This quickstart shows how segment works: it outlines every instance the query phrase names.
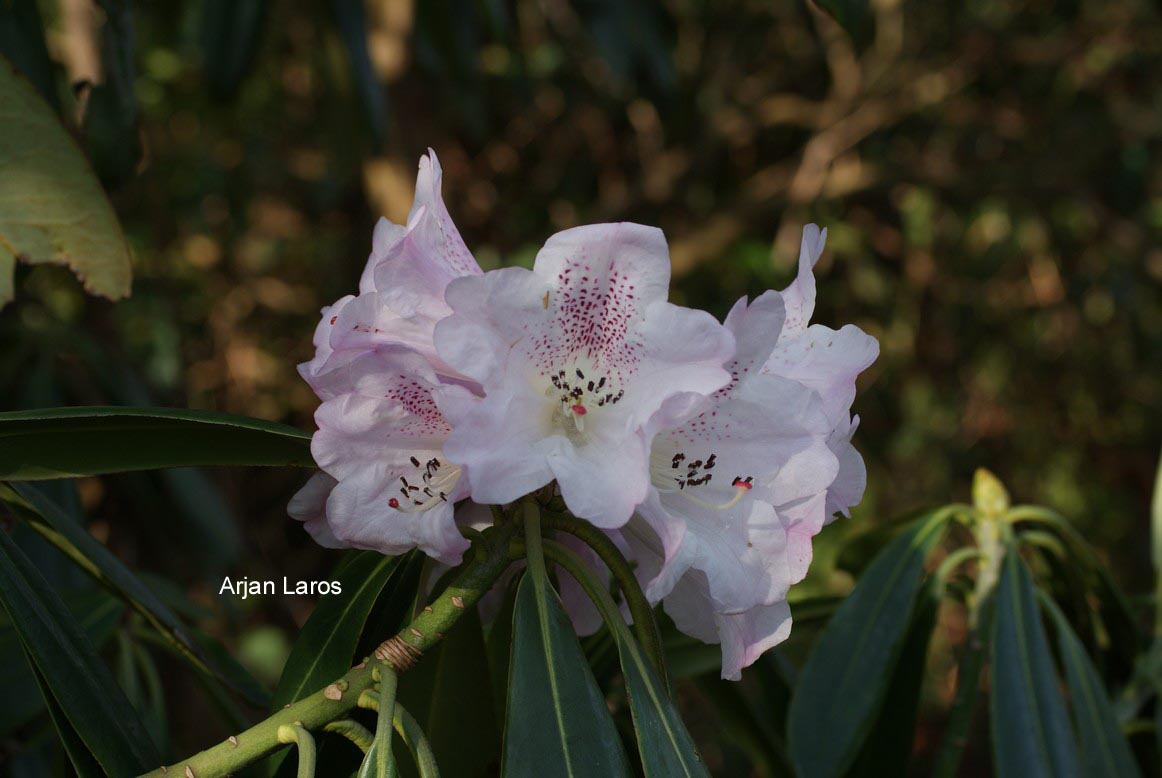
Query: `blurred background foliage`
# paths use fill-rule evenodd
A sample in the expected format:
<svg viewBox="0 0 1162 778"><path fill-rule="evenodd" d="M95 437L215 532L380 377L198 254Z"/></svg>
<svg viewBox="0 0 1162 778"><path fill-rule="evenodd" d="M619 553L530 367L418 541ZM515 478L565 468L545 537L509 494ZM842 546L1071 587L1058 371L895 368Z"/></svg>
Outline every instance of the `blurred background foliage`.
<svg viewBox="0 0 1162 778"><path fill-rule="evenodd" d="M884 525L893 516L967 496L969 476L981 464L999 473L1022 500L1052 506L1076 522L1132 594L1151 589L1147 511L1162 428L1162 13L1148 0L990 0L974 3L877 1L841 25L802 2L557 0L268 0L159 3L0 0L0 48L63 113L105 182L135 252L134 295L116 305L86 297L65 269L19 267L16 302L0 311L0 407L148 403L232 411L310 428L315 399L294 368L310 356L318 308L355 289L379 215L402 222L410 204L416 161L429 145L440 154L448 209L482 265L528 264L550 233L581 223L628 219L663 227L675 262L672 300L723 315L737 297L785 286L793 276L801 226L811 220L829 228L815 320L833 326L852 321L881 340L882 356L861 381L857 443L869 466L869 493L851 521L832 524L817 542L817 564L800 594L844 593L858 564L837 557L846 536ZM218 598L221 577L326 577L338 557L313 545L284 509L302 473L173 471L62 484L56 497L88 517L90 531L135 567L182 582L190 617L226 642L259 677L272 682L314 601L308 598ZM169 721L183 753L219 735L188 679L166 673ZM915 747L921 756L933 746L954 686L952 667L932 666ZM690 704L692 728L713 767L731 773L740 756ZM953 647L965 637L963 608L941 608L936 642ZM81 582L46 546L40 558L64 588ZM804 613L785 654L794 657L809 642L812 613ZM708 682L683 694L731 694Z"/></svg>

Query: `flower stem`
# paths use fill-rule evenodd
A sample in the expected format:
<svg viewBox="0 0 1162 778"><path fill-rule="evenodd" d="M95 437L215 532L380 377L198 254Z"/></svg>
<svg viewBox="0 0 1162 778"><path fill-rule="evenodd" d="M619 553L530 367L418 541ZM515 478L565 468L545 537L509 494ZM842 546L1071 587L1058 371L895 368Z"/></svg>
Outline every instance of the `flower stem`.
<svg viewBox="0 0 1162 778"><path fill-rule="evenodd" d="M316 759L317 753L314 739L310 733L299 724L280 726L278 730L279 743L296 744L298 751L298 761L297 778L314 778L316 770Z"/></svg>
<svg viewBox="0 0 1162 778"><path fill-rule="evenodd" d="M544 526L572 535L590 547L607 566L626 600L637 638L666 688L672 693L660 634L653 610L644 593L631 566L611 539L595 526L565 514L545 513Z"/></svg>
<svg viewBox="0 0 1162 778"><path fill-rule="evenodd" d="M356 706L361 694L374 686L373 666L388 666L398 673L405 670L389 660L372 661L368 660L352 668L334 683L288 706L247 730L189 758L146 774L146 778L192 775L196 778L219 778L235 772L282 747L278 735L279 727L297 724L306 730L318 729L333 721L343 718ZM438 642L459 617L488 591L509 564L509 540L517 528L511 524L486 530L472 549L472 557L444 592L394 637L384 644L407 645L406 653L395 656L414 657Z"/></svg>
<svg viewBox="0 0 1162 778"><path fill-rule="evenodd" d="M351 719L340 719L329 723L323 727L324 731L341 735L349 740L366 755L373 741L373 734L362 725Z"/></svg>
<svg viewBox="0 0 1162 778"><path fill-rule="evenodd" d="M398 680L397 674L387 667L377 668L380 677L377 727L372 747L366 758L370 759L374 758L375 774L379 778L394 778L398 772L392 749L393 721L395 709L395 699Z"/></svg>
<svg viewBox="0 0 1162 778"><path fill-rule="evenodd" d="M414 758L421 778L439 778L439 771L430 742L415 718L397 702L393 718L393 726ZM369 691L364 693L361 706L379 711L379 697L373 692Z"/></svg>

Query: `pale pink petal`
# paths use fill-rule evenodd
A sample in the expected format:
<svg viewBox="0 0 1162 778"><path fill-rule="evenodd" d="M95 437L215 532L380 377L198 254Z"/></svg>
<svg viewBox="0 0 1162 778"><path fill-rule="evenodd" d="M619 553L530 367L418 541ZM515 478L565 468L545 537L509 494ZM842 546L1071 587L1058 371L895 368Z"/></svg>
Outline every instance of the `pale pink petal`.
<svg viewBox="0 0 1162 778"><path fill-rule="evenodd" d="M348 546L338 539L331 530L326 520L326 502L337 481L322 471L314 474L300 490L293 496L288 505L288 515L297 520L303 522L306 530L318 544L326 548L338 549Z"/></svg>
<svg viewBox="0 0 1162 778"><path fill-rule="evenodd" d="M786 308L785 331L792 336L802 333L807 327L814 310L816 295L816 286L813 274L813 268L822 254L827 234L826 229L820 230L817 225L809 224L804 227L796 279L782 293Z"/></svg>

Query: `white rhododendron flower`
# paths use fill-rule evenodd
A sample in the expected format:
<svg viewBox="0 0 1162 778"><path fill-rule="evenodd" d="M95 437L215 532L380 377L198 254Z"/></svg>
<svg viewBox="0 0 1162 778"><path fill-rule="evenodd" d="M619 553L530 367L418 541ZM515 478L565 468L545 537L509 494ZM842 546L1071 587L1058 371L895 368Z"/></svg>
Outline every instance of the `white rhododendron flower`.
<svg viewBox="0 0 1162 778"><path fill-rule="evenodd" d="M722 365L733 352L733 337L710 315L666 302L671 267L665 239L659 229L628 223L576 227L553 236L538 253L533 270L507 268L450 282L446 298L454 313L436 326L436 350L450 366L483 386L484 398L444 409L454 426L445 451L473 473L473 500L486 503L507 503L555 480L571 513L606 528L621 527L647 495L649 484L648 424L670 398L687 393L710 394L730 380Z"/></svg>
<svg viewBox="0 0 1162 778"><path fill-rule="evenodd" d="M405 227L381 218L374 231L371 254L360 281L360 295L344 297L324 310L314 338L316 357L300 367L300 373L315 389L315 377L326 370L328 363L336 352L370 349L389 344L408 346L429 360L439 374L455 374L441 362L433 346L433 331L437 322L450 312L444 297L447 284L456 277L481 275L481 270L454 225L441 198L442 171L434 150L420 160L414 201Z"/></svg>
<svg viewBox="0 0 1162 778"><path fill-rule="evenodd" d="M859 503L867 480L862 459L850 442L859 422L850 412L857 377L878 355L878 343L852 324L835 330L809 322L815 306L814 268L827 234L810 224L804 230L797 277L786 290L739 300L721 324L706 313L668 303L670 264L665 238L656 228L628 223L582 226L553 235L537 255L533 269L507 268L481 273L441 200L441 170L433 152L420 161L415 201L405 226L380 220L358 294L325 309L315 335L316 356L299 370L321 399L311 448L320 469L287 507L322 546L374 549L393 556L417 547L443 564L456 565L469 545L460 528L490 523L481 505L513 503L551 483L571 514L604 530L634 565L649 602L662 605L682 632L722 646L722 677L733 678L791 631L788 589L807 574L814 537L828 521ZM579 633L600 627L598 612L571 576L561 576L561 595ZM611 572L587 544L562 535L604 582Z"/></svg>
<svg viewBox="0 0 1162 778"><path fill-rule="evenodd" d="M822 251L825 233L810 225L805 229L798 277L784 293L767 292L748 306L744 297L732 308L725 322L738 341L730 385L716 393L698 416L676 428L660 432L652 441L653 491L628 530L651 601L660 600L681 631L703 640L723 644L723 677L737 679L743 669L789 634L792 618L785 598L790 587L805 576L811 557L811 540L826 522L829 510L845 510L860 500L865 482L862 461L849 442L854 427L849 414L857 375L873 361L879 349L875 340L850 324L838 332L819 325L807 326L815 296L812 268Z"/></svg>

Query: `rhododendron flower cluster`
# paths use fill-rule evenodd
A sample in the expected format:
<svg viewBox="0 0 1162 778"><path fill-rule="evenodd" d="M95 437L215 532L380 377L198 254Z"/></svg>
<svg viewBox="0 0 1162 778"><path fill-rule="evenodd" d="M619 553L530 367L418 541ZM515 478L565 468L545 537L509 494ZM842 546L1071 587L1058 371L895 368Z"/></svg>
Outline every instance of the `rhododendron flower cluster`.
<svg viewBox="0 0 1162 778"><path fill-rule="evenodd" d="M321 470L293 500L289 510L323 546L372 549L395 555L416 547L445 564L457 564L468 545L457 524L479 520L478 505L507 504L551 484L572 514L608 532L631 557L650 603L660 602L682 632L723 646L723 677L732 678L790 632L789 588L806 575L812 539L827 522L859 502L865 486L864 463L850 442L859 420L850 414L857 375L877 358L878 342L851 324L835 330L810 322L815 300L814 268L827 234L811 224L804 229L797 279L785 290L738 301L725 320L668 302L670 264L665 237L657 228L627 223L582 226L551 236L529 269L510 267L482 273L453 223L441 198L441 171L434 152L420 161L415 200L405 226L380 220L358 292L325 309L315 334L316 356L299 370L321 399L312 449Z"/></svg>

